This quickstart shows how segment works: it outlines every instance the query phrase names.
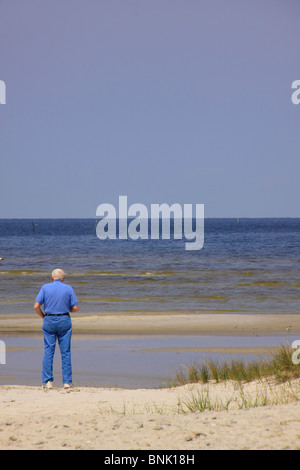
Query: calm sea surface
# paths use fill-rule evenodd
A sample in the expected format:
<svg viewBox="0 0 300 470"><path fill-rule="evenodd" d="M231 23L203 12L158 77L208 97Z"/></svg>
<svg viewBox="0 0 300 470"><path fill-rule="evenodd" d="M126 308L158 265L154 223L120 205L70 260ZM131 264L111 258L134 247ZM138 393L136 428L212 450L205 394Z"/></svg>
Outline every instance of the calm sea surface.
<svg viewBox="0 0 300 470"><path fill-rule="evenodd" d="M0 219L0 257L5 258L0 263L0 314L33 312L32 306L40 286L50 280L52 270L60 266L67 274L66 282L73 286L79 299L81 312L188 311L195 313L218 311L298 313L300 309L300 219L281 219L205 219L205 245L200 251L185 251L185 240L167 240L99 240L95 231L95 220L89 219L15 219Z"/></svg>

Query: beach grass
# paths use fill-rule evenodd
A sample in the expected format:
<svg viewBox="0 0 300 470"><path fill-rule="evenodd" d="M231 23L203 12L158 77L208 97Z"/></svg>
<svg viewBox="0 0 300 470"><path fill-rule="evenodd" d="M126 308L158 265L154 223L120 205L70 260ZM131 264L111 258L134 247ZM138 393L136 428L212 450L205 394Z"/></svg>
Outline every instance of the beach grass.
<svg viewBox="0 0 300 470"><path fill-rule="evenodd" d="M224 362L220 365L209 359L205 364L195 362L178 370L175 379L168 385L174 390L178 387L177 404L148 402L143 404L133 403L117 407L102 405L99 409L100 414L152 414L156 415L196 413L208 411L227 411L233 409L246 409L300 402L300 364L295 364L292 359L294 350L289 346L281 346L265 358L259 358L258 360L247 363L240 360L236 360L229 362Z"/></svg>
<svg viewBox="0 0 300 470"><path fill-rule="evenodd" d="M273 378L277 383L281 383L295 379L300 378L300 365L293 362L292 357L294 350L289 346L281 345L273 352L265 358L261 358L247 363L241 360L233 360L230 362L224 361L221 365L209 359L203 363L198 362L194 362L188 365L180 367L175 373L174 379L172 382L172 386L184 385L190 383L207 383L211 381L218 383L224 381L231 380L239 382L250 382L265 378Z"/></svg>
<svg viewBox="0 0 300 470"><path fill-rule="evenodd" d="M124 403L117 406L105 405L99 406L99 413L103 415L113 414L118 415L169 415L195 413L202 413L206 411L228 411L233 409L238 410L293 403L300 402L300 381L294 379L281 383L277 383L269 378L267 378L245 383L234 381L221 382L217 384L211 382L194 385L183 389L179 387L177 398L177 403L160 402L134 403Z"/></svg>
<svg viewBox="0 0 300 470"><path fill-rule="evenodd" d="M180 386L190 384L203 384L204 388L187 394L186 398L178 403L178 409L182 412L195 412L228 410L232 406L244 409L295 402L300 401L300 365L293 362L292 357L294 350L289 346L282 345L266 357L247 363L241 360L235 360L219 364L211 360L201 363L194 362L176 371L172 386ZM222 393L216 396L212 392L211 384L222 384L226 387L226 382L234 386L230 394ZM252 383L256 385L250 390L245 386Z"/></svg>
<svg viewBox="0 0 300 470"><path fill-rule="evenodd" d="M189 391L184 398L179 401L178 406L178 412L185 413L191 413L209 411L227 411L230 409L247 409L273 405L281 405L300 401L300 391L299 382L290 381L275 385L268 379L255 382L255 386L249 390L246 384L239 383L237 388L230 389L227 393L222 393L218 395L214 394L211 386L207 385L206 388L195 391Z"/></svg>

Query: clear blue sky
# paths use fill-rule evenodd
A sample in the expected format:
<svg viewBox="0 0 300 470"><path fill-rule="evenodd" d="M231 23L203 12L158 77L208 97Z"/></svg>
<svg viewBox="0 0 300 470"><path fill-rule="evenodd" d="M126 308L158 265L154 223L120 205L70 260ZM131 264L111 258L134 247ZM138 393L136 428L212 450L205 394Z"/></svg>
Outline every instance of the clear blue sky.
<svg viewBox="0 0 300 470"><path fill-rule="evenodd" d="M299 181L300 169L300 107L291 103L292 81L300 79L299 55L300 33L300 1L294 0L0 0L0 79L6 82L6 104L0 106L0 217L95 217L97 206L103 202L117 205L118 195L127 195L129 204L142 203L150 207L150 203L204 203L206 217L300 217Z"/></svg>

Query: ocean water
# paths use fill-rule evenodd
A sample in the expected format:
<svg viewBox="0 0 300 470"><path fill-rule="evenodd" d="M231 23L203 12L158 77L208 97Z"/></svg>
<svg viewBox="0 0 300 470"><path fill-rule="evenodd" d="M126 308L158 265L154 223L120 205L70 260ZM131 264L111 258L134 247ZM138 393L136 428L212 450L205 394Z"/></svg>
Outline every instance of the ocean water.
<svg viewBox="0 0 300 470"><path fill-rule="evenodd" d="M99 240L96 234L94 219L0 219L0 257L4 258L0 263L0 314L32 313L34 300L42 284L50 282L52 270L58 267L64 269L67 275L66 282L73 286L79 300L81 312L187 311L197 314L208 312L271 312L280 314L300 312L300 219L205 219L205 237L203 249L196 251L185 251L185 240L174 240L171 233L171 240Z"/></svg>

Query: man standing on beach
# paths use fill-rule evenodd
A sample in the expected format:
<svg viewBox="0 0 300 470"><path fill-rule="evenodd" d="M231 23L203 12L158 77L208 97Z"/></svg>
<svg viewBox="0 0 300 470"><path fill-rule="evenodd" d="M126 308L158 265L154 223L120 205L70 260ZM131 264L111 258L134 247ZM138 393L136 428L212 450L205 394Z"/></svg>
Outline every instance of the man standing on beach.
<svg viewBox="0 0 300 470"><path fill-rule="evenodd" d="M35 300L34 308L37 313L43 320L43 328L45 351L43 360L42 379L44 388L52 388L53 380L53 361L56 343L57 339L60 348L62 363L62 376L65 390L72 387L71 343L72 328L72 324L69 312L77 312L79 308L76 296L74 290L70 285L64 284L65 274L63 270L59 269L55 269L52 273L52 282L42 286ZM44 309L45 313L41 310L41 305L44 305Z"/></svg>

